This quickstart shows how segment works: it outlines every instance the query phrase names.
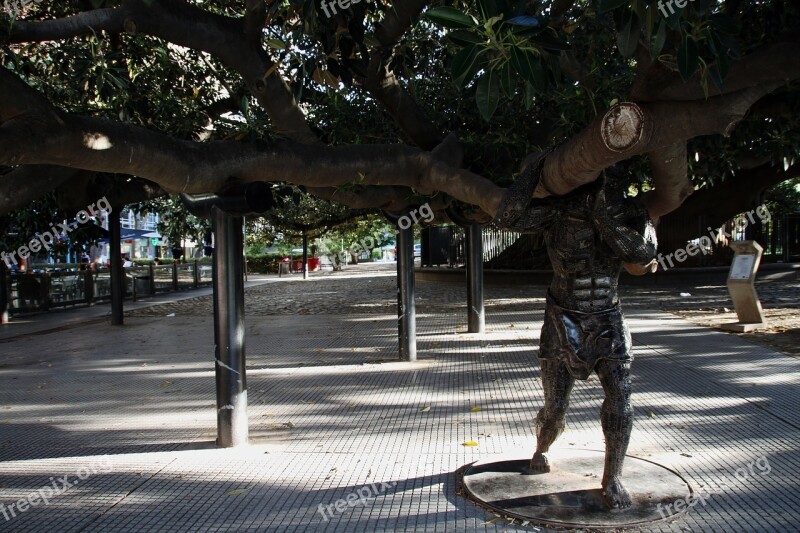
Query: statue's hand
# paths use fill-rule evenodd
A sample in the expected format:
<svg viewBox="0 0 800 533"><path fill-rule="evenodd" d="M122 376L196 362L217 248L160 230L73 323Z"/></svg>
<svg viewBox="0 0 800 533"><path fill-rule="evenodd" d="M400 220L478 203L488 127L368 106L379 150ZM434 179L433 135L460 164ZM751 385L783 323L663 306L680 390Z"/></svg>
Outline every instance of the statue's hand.
<svg viewBox="0 0 800 533"><path fill-rule="evenodd" d="M627 272L633 275L639 276L644 275L650 273L655 273L657 269L658 264L655 258L651 262L645 265L634 263L623 263L623 266Z"/></svg>

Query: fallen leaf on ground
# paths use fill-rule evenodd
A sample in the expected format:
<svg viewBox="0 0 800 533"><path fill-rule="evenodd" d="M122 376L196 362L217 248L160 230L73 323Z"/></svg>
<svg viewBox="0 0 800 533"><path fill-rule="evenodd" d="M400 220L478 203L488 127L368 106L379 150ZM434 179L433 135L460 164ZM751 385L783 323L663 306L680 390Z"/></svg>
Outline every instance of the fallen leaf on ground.
<svg viewBox="0 0 800 533"><path fill-rule="evenodd" d="M424 406L426 407L422 407L420 411L423 412L428 412L432 409L431 408L430 406Z"/></svg>
<svg viewBox="0 0 800 533"><path fill-rule="evenodd" d="M470 447L476 447L479 445L478 442L474 441L467 441L463 443L463 446Z"/></svg>
<svg viewBox="0 0 800 533"><path fill-rule="evenodd" d="M478 412L482 410L482 408L478 406L475 406L470 409L471 412Z"/></svg>
<svg viewBox="0 0 800 533"><path fill-rule="evenodd" d="M249 488L245 488L243 489L237 489L226 493L226 495L231 496L237 496L246 493L250 490Z"/></svg>

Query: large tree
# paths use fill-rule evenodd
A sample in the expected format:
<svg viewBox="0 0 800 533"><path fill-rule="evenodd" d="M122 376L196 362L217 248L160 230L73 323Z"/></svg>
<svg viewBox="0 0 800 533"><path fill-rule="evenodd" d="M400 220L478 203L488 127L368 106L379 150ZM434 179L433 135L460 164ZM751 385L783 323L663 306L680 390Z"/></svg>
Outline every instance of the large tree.
<svg viewBox="0 0 800 533"><path fill-rule="evenodd" d="M698 0L664 2L480 0L476 2L279 0L269 1L103 0L54 2L7 2L0 35L0 165L4 165L0 213L19 208L50 191L76 206L107 193L116 206L174 193L216 192L252 180L304 187L308 193L353 207L398 210L428 198L440 207L455 199L477 207L473 218L486 221L496 213L506 185L530 155L548 149L539 196L563 194L596 179L607 166L632 159L631 176L655 220L677 209L695 189L714 183L754 191L797 174L797 93L800 64L795 57L800 19L796 3ZM698 205L717 202L697 193Z"/></svg>

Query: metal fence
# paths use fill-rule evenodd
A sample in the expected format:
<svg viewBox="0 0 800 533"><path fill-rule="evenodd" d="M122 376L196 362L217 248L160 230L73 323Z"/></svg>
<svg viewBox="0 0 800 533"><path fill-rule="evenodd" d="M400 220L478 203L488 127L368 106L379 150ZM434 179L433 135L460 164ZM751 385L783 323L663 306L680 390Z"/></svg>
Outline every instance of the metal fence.
<svg viewBox="0 0 800 533"><path fill-rule="evenodd" d="M763 260L775 262L793 262L800 261L800 215L785 215L781 217L774 217L768 221L758 221L753 225L746 228L745 232L746 238L755 240L764 247Z"/></svg>
<svg viewBox="0 0 800 533"><path fill-rule="evenodd" d="M111 273L109 269L79 271L6 273L5 285L9 304L9 312L12 316L27 313L46 312L53 308L92 304L111 300ZM175 291L211 285L213 273L211 264L203 264L195 261L191 263L143 266L126 268L124 281L125 295L135 301L139 298L165 292Z"/></svg>
<svg viewBox="0 0 800 533"><path fill-rule="evenodd" d="M458 267L466 264L466 240L464 228L453 225L424 228L422 236L423 250L422 260L423 266L431 266L445 264L451 267ZM483 244L483 255L484 261L489 267L501 254L518 240L522 234L488 225L483 228L482 238Z"/></svg>
<svg viewBox="0 0 800 533"><path fill-rule="evenodd" d="M542 235L522 234L497 228L490 224L483 229L484 262L486 268L523 269L549 268ZM756 220L742 231L736 232L734 220L726 222L723 226L726 231L732 234L734 239L753 239L764 247L763 262L800 262L800 215L783 215L767 221ZM466 240L464 230L458 226L449 225L425 228L422 235L423 251L423 266L436 266L445 264L451 267L462 267L466 261ZM659 234L674 232L683 235L697 235L698 238L709 234L704 215L692 219L669 221L658 228ZM687 261L683 266L712 266L716 264L729 264L731 253L727 241L714 245L714 251L707 254L698 254L693 261Z"/></svg>

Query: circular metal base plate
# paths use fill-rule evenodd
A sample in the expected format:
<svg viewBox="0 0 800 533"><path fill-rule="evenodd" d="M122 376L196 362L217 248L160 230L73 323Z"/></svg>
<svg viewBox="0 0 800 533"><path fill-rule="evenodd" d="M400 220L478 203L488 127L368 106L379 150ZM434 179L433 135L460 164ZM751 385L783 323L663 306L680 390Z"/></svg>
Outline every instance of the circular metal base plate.
<svg viewBox="0 0 800 533"><path fill-rule="evenodd" d="M623 481L633 501L632 507L621 510L610 510L603 501L601 494L601 482L604 465L604 452L592 450L564 450L548 454L552 472L546 473L533 472L529 467L530 456L511 458L507 460L480 461L464 467L458 472L461 491L464 496L490 511L508 520L515 519L525 523L559 529L618 529L642 526L656 521L675 518L689 507L679 504L681 512L674 512L675 502L681 500L689 504L696 503L690 485L676 472L648 460L627 456L625 463Z"/></svg>

